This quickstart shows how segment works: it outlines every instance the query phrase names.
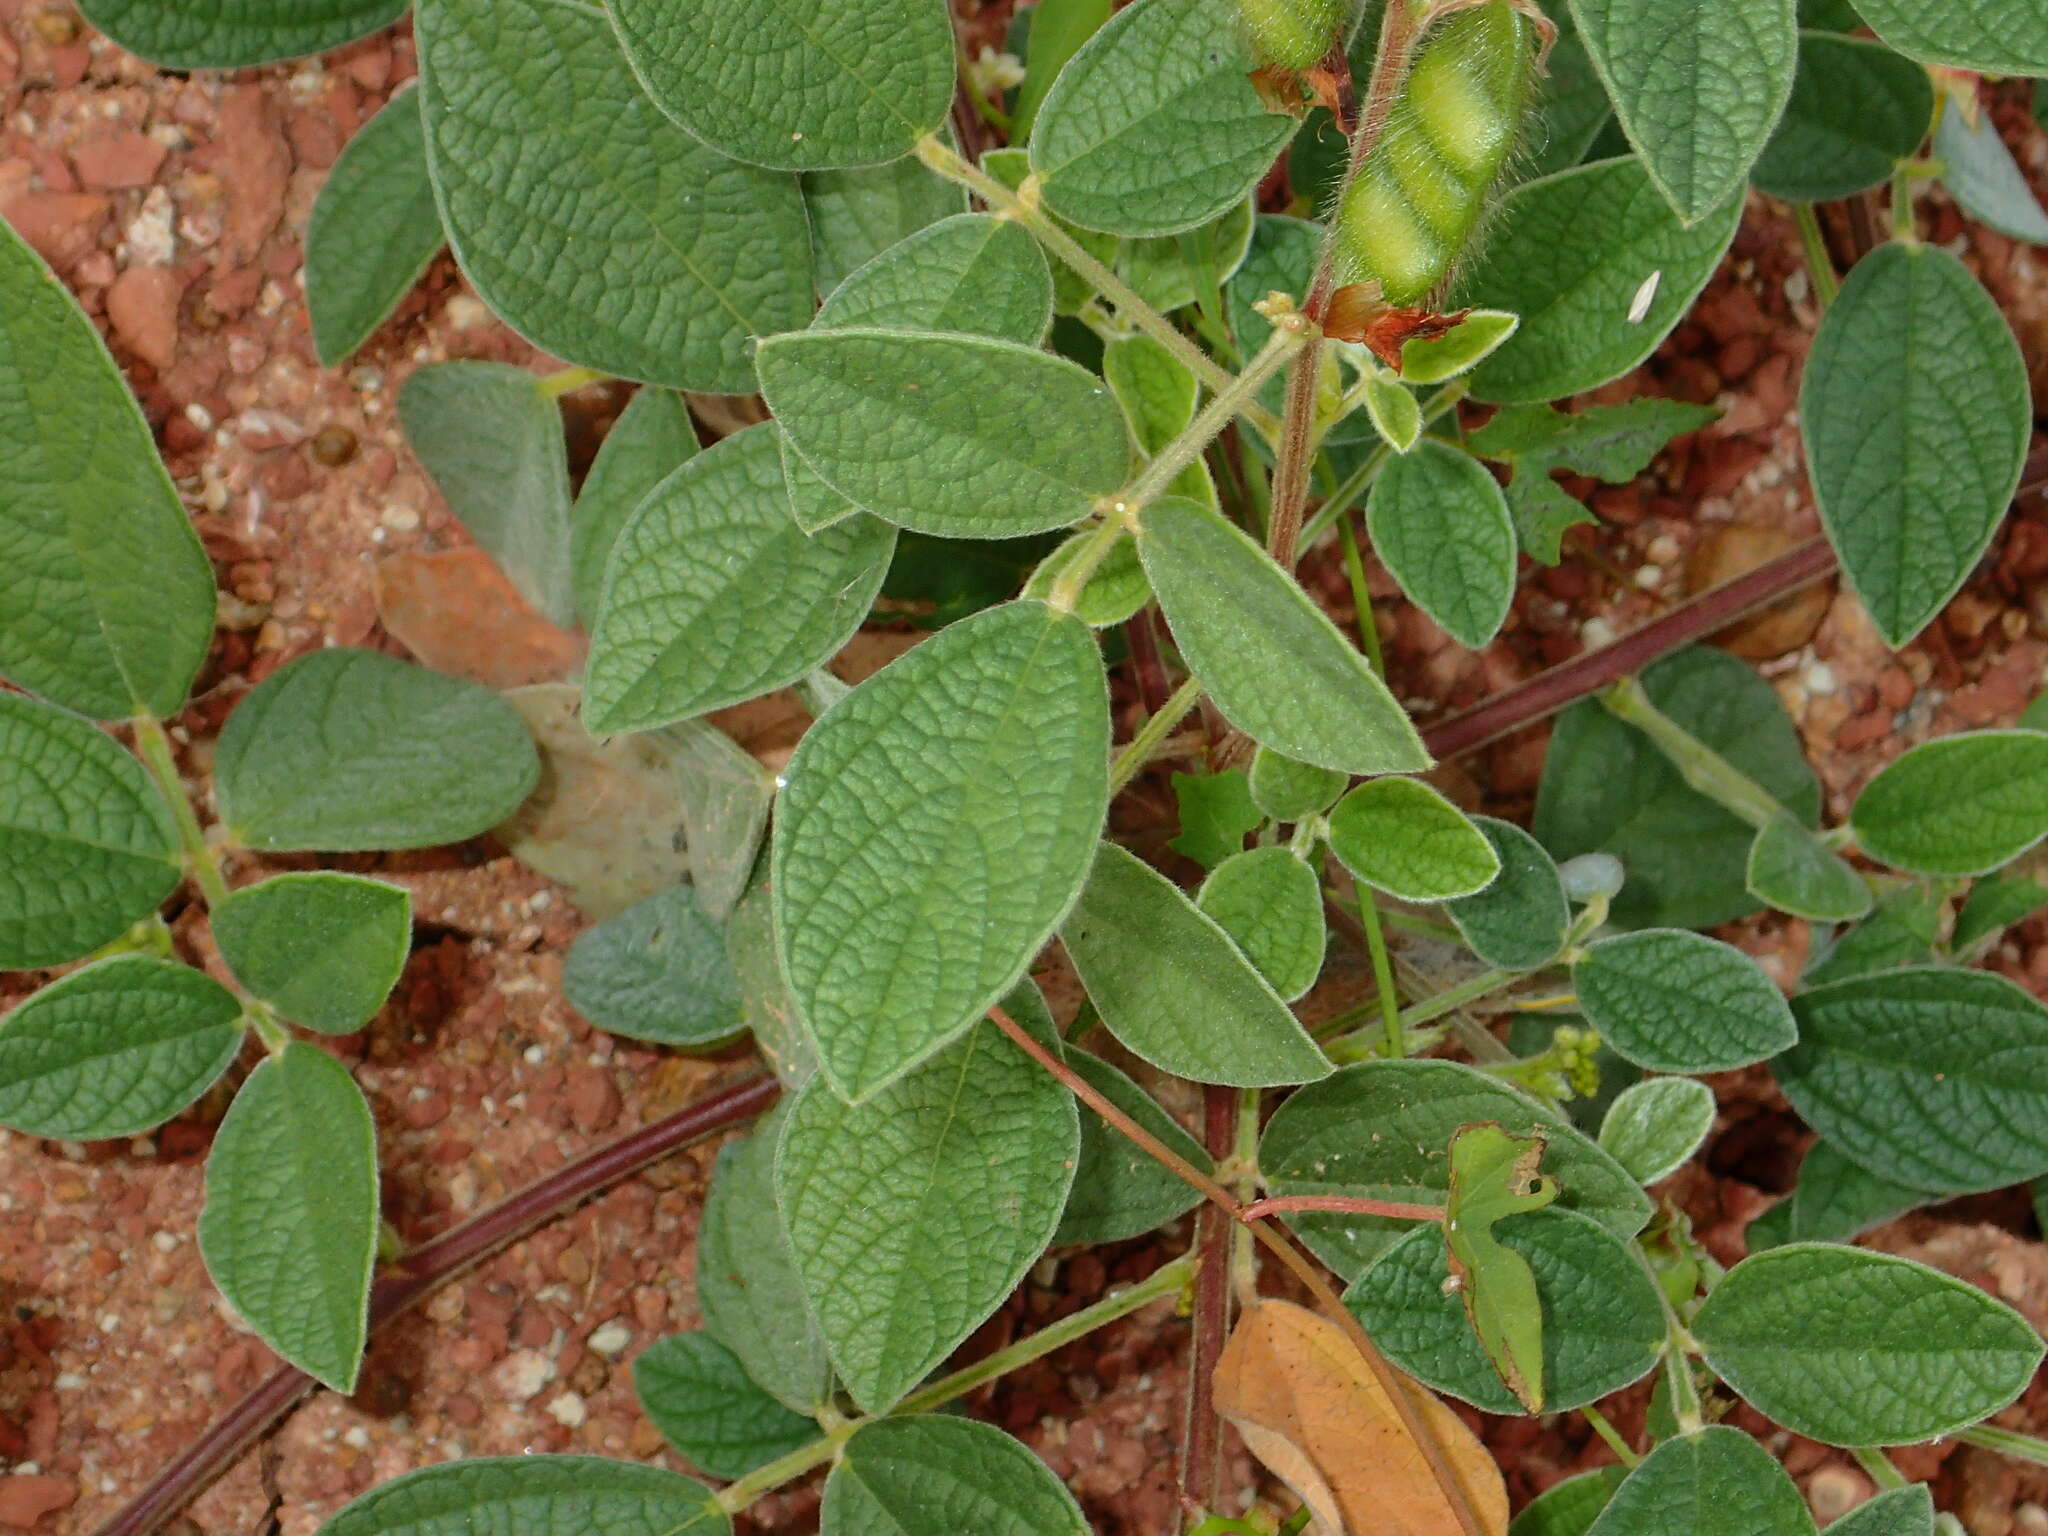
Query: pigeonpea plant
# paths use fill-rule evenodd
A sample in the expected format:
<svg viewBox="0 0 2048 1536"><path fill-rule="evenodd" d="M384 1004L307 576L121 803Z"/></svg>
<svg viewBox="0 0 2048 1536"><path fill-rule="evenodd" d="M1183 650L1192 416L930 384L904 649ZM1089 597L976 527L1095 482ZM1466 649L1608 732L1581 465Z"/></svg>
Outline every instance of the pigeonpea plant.
<svg viewBox="0 0 2048 1536"><path fill-rule="evenodd" d="M2048 230L1960 71L2048 76L2048 11L1829 0L1372 0L1045 0L1017 14L1018 73L962 61L943 0L418 0L419 72L335 165L308 229L307 305L321 357L337 364L370 336L445 243L484 302L568 372L449 362L410 375L399 418L455 513L540 615L590 633L581 676L509 697L365 650L316 651L249 688L213 745L211 804L197 804L175 760L214 621L212 575L136 408L88 321L20 241L0 237L0 759L0 966L53 973L0 1024L0 1124L61 1141L138 1134L239 1077L210 1156L199 1246L222 1295L285 1360L340 1391L356 1381L380 1250L373 1120L347 1069L309 1037L361 1029L393 988L411 937L404 891L352 873L261 873L264 854L410 849L496 833L601 918L569 955L565 991L600 1028L689 1050L753 1032L782 1101L717 1158L696 1254L702 1326L651 1345L633 1368L643 1408L699 1477L580 1455L457 1462L401 1476L333 1515L329 1536L722 1532L763 1493L825 1467L825 1532L1083 1532L1074 1498L1020 1441L940 1409L983 1383L1166 1296L1193 1312L1186 1515L1204 1533L1274 1530L1217 1485L1219 1412L1325 1529L1477 1534L1510 1528L1502 1474L1437 1392L1494 1415L1582 1411L1622 1465L1561 1483L1513 1520L1524 1534L1805 1536L1813 1518L1765 1446L1717 1420L1739 1399L1788 1431L1851 1450L1884 1491L1836 1525L1847 1536L1934 1531L1935 1511L1882 1450L1953 1435L2040 1461L2048 1447L1988 1423L2030 1383L2044 1347L2028 1321L1968 1283L1850 1240L1908 1208L2048 1177L2048 1008L1975 962L2048 899L2030 854L2048 832L2048 719L1917 744L1871 779L1835 828L1773 690L1691 627L1527 698L1520 720L1564 702L1530 829L1459 810L1423 776L1459 735L1418 731L1383 671L1355 524L1407 597L1467 647L1501 630L1523 557L1554 564L1588 511L1552 472L1623 482L1713 413L1672 401L1558 408L1640 364L1688 312L1759 193L1792 205L1822 312L1799 401L1808 468L1833 554L1882 635L1902 646L1939 613L1993 541L2029 447L2026 371L2000 311L1958 258L1916 235L1914 195L1932 175L1993 228ZM1724 1270L1659 1187L1712 1132L1710 1075L1762 1065L1816 1135L1793 1193L1752 1224L1747 1259ZM80 0L115 40L170 68L239 68L331 48L395 20L394 0ZM1142 1236L1203 1206L1190 1252L1062 1322L947 1374L947 1359L1046 1255ZM625 865L596 867L538 827L528 796L575 793L565 766L608 754L665 832ZM1113 800L1168 752L1204 771L1174 776L1193 892L1109 837ZM816 719L773 781L702 717L788 687ZM556 397L607 375L643 385L573 495ZM1791 992L1709 928L1768 906L1814 926L1817 955ZM878 604L937 631L854 688L826 668ZM1813 206L1890 188L1891 232L1839 279ZM1295 578L1297 556L1335 538L1365 621L1355 645ZM1376 991L1349 1011L1307 1010L1335 927L1369 957ZM758 393L769 417L700 447L701 396ZM1055 940L1087 998L1063 1027L1032 977ZM189 885L219 960L201 970L160 912ZM1646 1443L1625 1441L1596 1403L1654 1376ZM1208 1114L1198 1142L1147 1088L1202 1084ZM1259 1257L1288 1271L1319 1311L1261 1295ZM1145 717L1114 740L1112 677Z"/></svg>

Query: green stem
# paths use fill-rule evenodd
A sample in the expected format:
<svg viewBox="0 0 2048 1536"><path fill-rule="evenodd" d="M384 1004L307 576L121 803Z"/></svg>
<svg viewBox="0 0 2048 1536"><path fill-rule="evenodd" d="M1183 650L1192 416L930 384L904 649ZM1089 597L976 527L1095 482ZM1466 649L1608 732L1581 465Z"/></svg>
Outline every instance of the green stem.
<svg viewBox="0 0 2048 1536"><path fill-rule="evenodd" d="M1087 584L1115 544L1132 526L1131 508L1123 499L1116 499L1111 506L1108 514L1086 537L1054 582L1046 598L1048 605L1059 613L1075 612Z"/></svg>
<svg viewBox="0 0 2048 1536"><path fill-rule="evenodd" d="M1633 1470L1639 1464L1641 1459L1628 1444L1605 1416L1591 1404L1585 1404L1579 1411L1596 1433L1626 1468Z"/></svg>
<svg viewBox="0 0 2048 1536"><path fill-rule="evenodd" d="M1264 385L1307 340L1306 323L1296 314L1277 315L1271 336L1242 373L1215 394L1187 428L1160 449L1128 486L1113 498L1133 512L1159 496L1183 470L1193 463Z"/></svg>
<svg viewBox="0 0 2048 1536"><path fill-rule="evenodd" d="M1298 548L1307 549L1357 502L1394 456L1392 448L1382 443L1336 489L1303 525L1298 543ZM1452 380L1423 402L1421 408L1425 429L1454 408L1468 391L1463 380Z"/></svg>
<svg viewBox="0 0 2048 1536"><path fill-rule="evenodd" d="M1867 1447L1851 1447L1851 1453L1881 1491L1908 1487L1908 1481L1891 1460L1880 1449Z"/></svg>
<svg viewBox="0 0 2048 1536"><path fill-rule="evenodd" d="M1338 524L1344 562L1354 601L1356 623L1364 649L1374 672L1384 680L1386 675L1386 668L1372 603L1358 543L1349 517L1340 520Z"/></svg>
<svg viewBox="0 0 2048 1536"><path fill-rule="evenodd" d="M171 753L169 741L160 721L149 715L138 715L133 721L138 754L172 814L182 846L186 871L195 880L209 909L219 905L228 895L218 859L205 840Z"/></svg>
<svg viewBox="0 0 2048 1536"><path fill-rule="evenodd" d="M2006 1429L1985 1422L1959 1431L1956 1438L2002 1455L2048 1467L2048 1440Z"/></svg>
<svg viewBox="0 0 2048 1536"><path fill-rule="evenodd" d="M1198 681L1191 677L1184 682L1158 711L1148 719L1131 740L1115 757L1110 769L1110 793L1112 798L1133 780L1152 754L1196 705L1203 691Z"/></svg>
<svg viewBox="0 0 2048 1536"><path fill-rule="evenodd" d="M1625 677L1600 696L1603 706L1612 714L1647 735L1691 787L1759 831L1785 812L1779 802L1764 788L1656 707L1635 677Z"/></svg>
<svg viewBox="0 0 2048 1536"><path fill-rule="evenodd" d="M556 400L569 393L606 379L607 375L591 368L580 366L570 366L544 376L536 381L543 398Z"/></svg>
<svg viewBox="0 0 2048 1536"><path fill-rule="evenodd" d="M958 76L967 93L970 104L981 118L1008 139L1014 138L1014 125L1010 116L988 98L975 76L972 62L963 58L959 63Z"/></svg>
<svg viewBox="0 0 2048 1536"><path fill-rule="evenodd" d="M1514 981L1521 973L1500 969L1482 972L1466 981L1399 1011L1395 1022L1402 1036L1446 1014L1454 1014L1458 1009ZM1373 1042L1366 1037L1373 1032L1362 1030L1328 1042L1327 1053L1338 1062L1363 1059L1373 1050ZM1361 921L1370 907L1361 901ZM1398 1038L1389 1031L1386 1038ZM1371 928L1367 927L1369 945Z"/></svg>
<svg viewBox="0 0 2048 1536"><path fill-rule="evenodd" d="M1380 921L1376 898L1370 890L1360 889L1360 916L1365 932L1381 1008L1386 1060L1397 1060L1405 1056L1404 1024L1396 991L1391 962Z"/></svg>
<svg viewBox="0 0 2048 1536"><path fill-rule="evenodd" d="M1793 203L1793 211L1818 305L1823 312L1831 306L1839 292L1839 281L1812 203Z"/></svg>
<svg viewBox="0 0 2048 1536"><path fill-rule="evenodd" d="M1902 161L1894 173L1891 186L1891 224L1894 238L1908 244L1918 243L1912 192L1914 178L1909 169L1909 162Z"/></svg>

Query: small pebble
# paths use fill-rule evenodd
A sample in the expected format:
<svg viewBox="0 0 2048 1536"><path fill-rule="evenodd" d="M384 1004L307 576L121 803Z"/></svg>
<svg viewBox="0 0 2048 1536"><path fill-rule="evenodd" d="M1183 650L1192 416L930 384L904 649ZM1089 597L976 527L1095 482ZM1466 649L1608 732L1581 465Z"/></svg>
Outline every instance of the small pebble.
<svg viewBox="0 0 2048 1536"><path fill-rule="evenodd" d="M587 1410L583 1399L574 1392L562 1392L546 1404L548 1414L566 1427L573 1429L584 1423L587 1416Z"/></svg>
<svg viewBox="0 0 2048 1536"><path fill-rule="evenodd" d="M509 1399L523 1401L531 1398L555 1376L555 1368L547 1357L535 1349L519 1349L509 1354L499 1363L493 1374L494 1383Z"/></svg>
<svg viewBox="0 0 2048 1536"><path fill-rule="evenodd" d="M331 425L322 429L312 440L312 454L318 462L329 467L337 467L345 464L355 457L358 445L356 434L345 426Z"/></svg>
<svg viewBox="0 0 2048 1536"><path fill-rule="evenodd" d="M621 1322L614 1320L604 1324L592 1332L587 1341L589 1349L607 1356L615 1356L622 1352L631 1340L631 1330Z"/></svg>

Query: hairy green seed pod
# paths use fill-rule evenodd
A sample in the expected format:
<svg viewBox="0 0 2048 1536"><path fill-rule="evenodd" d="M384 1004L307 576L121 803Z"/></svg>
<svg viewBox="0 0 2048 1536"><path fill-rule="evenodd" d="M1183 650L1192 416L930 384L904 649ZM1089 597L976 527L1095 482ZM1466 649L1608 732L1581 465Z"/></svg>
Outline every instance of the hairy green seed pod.
<svg viewBox="0 0 2048 1536"><path fill-rule="evenodd" d="M1515 144L1533 73L1533 28L1507 0L1456 12L1420 43L1381 134L1335 212L1339 263L1349 282L1378 281L1387 304L1421 304L1444 281L1477 225L1486 199Z"/></svg>
<svg viewBox="0 0 2048 1536"><path fill-rule="evenodd" d="M1296 70L1307 70L1321 60L1336 42L1351 0L1239 0L1239 9L1249 31L1255 52L1261 60Z"/></svg>

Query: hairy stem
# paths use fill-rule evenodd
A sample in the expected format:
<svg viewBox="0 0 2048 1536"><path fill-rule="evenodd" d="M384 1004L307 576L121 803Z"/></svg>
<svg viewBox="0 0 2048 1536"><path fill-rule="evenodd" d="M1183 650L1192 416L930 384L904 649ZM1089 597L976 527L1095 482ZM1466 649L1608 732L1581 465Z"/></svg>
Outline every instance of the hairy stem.
<svg viewBox="0 0 2048 1536"><path fill-rule="evenodd" d="M1230 1262L1235 1233L1228 1206L1206 1203L1197 1216L1197 1264L1183 1438L1182 1503L1188 1513L1213 1510L1221 1501L1221 1422L1214 1405L1214 1370L1227 1341L1230 1319ZM1219 1164L1234 1149L1239 1111L1236 1090L1212 1084L1204 1089L1204 1144L1212 1159Z"/></svg>
<svg viewBox="0 0 2048 1536"><path fill-rule="evenodd" d="M1112 799L1135 778L1156 751L1200 700L1202 691L1199 681L1191 677L1181 684L1161 708L1147 719L1134 736L1115 757L1110 769L1110 794Z"/></svg>
<svg viewBox="0 0 2048 1536"><path fill-rule="evenodd" d="M1113 498L1135 510L1157 498L1183 470L1195 461L1232 420L1250 404L1263 384L1312 338L1312 329L1298 313L1283 313L1276 317L1273 331L1264 346L1228 386L1216 392L1191 424L1158 452L1131 483Z"/></svg>
<svg viewBox="0 0 2048 1536"><path fill-rule="evenodd" d="M218 858L206 841L171 752L168 738L161 722L152 715L137 715L132 722L139 756L172 815L178 833L187 872L193 878L209 908L218 906L228 895Z"/></svg>
<svg viewBox="0 0 2048 1536"><path fill-rule="evenodd" d="M1809 203L1794 203L1792 209L1818 307L1824 312L1832 305L1839 293L1839 280L1814 208Z"/></svg>
<svg viewBox="0 0 2048 1536"><path fill-rule="evenodd" d="M2003 1428L1987 1423L1982 1423L1957 1432L1956 1438L2002 1455L2048 1467L2048 1440Z"/></svg>
<svg viewBox="0 0 2048 1536"><path fill-rule="evenodd" d="M1601 704L1611 713L1647 736L1691 788L1759 831L1786 812L1780 803L1763 787L1656 707L1634 675L1622 679L1600 695Z"/></svg>

